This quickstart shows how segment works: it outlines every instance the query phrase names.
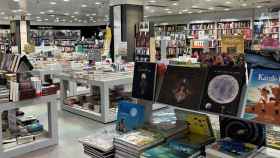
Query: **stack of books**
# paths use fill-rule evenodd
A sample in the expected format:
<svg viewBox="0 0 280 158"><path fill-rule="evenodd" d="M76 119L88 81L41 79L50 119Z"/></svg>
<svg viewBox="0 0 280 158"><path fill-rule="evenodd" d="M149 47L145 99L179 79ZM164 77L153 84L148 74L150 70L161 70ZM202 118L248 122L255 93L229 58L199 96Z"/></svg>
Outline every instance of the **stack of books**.
<svg viewBox="0 0 280 158"><path fill-rule="evenodd" d="M42 96L44 96L56 94L59 89L60 88L56 85L50 84L52 85L44 85L42 88Z"/></svg>
<svg viewBox="0 0 280 158"><path fill-rule="evenodd" d="M0 105L1 103L5 103L9 102L9 93L10 93L9 89L5 86L0 86Z"/></svg>
<svg viewBox="0 0 280 158"><path fill-rule="evenodd" d="M13 54L10 54L0 53L0 68L1 70L5 70L11 72L16 72L21 73L32 70L33 68L32 64L31 64L26 56L17 55Z"/></svg>
<svg viewBox="0 0 280 158"><path fill-rule="evenodd" d="M91 135L80 139L79 142L83 144L84 152L87 156L88 155L93 158L114 158L115 150L114 151L113 139L120 136L120 134L114 129L116 128L115 125L113 125L100 130L98 130Z"/></svg>
<svg viewBox="0 0 280 158"><path fill-rule="evenodd" d="M145 150L159 144L160 143L164 141L164 137L160 134L152 131L143 129L139 129L122 135L119 137L114 139L115 153L116 153L115 156L117 158L139 158L141 153Z"/></svg>

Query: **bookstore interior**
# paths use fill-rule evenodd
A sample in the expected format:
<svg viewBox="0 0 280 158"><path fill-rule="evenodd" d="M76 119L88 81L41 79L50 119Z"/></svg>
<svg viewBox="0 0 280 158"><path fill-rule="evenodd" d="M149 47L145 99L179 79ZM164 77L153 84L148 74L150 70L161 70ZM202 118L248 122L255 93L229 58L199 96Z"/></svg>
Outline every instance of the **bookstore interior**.
<svg viewBox="0 0 280 158"><path fill-rule="evenodd" d="M275 0L0 0L0 158L280 158L280 0Z"/></svg>

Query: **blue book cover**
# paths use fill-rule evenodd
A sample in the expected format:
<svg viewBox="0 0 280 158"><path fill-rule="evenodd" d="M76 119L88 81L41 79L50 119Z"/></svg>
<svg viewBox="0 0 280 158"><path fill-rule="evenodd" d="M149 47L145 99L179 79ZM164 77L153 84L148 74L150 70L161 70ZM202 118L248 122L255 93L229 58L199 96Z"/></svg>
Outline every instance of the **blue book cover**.
<svg viewBox="0 0 280 158"><path fill-rule="evenodd" d="M263 122L276 124L280 124L280 70L260 69L261 68L252 70L250 77L249 84L247 91L245 113L255 116L256 117L251 117L251 121L252 120Z"/></svg>
<svg viewBox="0 0 280 158"><path fill-rule="evenodd" d="M136 129L140 127L144 124L144 106L137 104L132 103L124 101L120 101L118 105L117 122L117 130L121 132L125 132L130 131Z"/></svg>

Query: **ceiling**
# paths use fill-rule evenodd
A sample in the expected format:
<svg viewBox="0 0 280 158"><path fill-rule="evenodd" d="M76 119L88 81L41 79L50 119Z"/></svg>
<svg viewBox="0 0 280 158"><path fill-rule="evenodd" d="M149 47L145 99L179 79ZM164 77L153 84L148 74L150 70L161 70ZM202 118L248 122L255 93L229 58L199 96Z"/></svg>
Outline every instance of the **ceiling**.
<svg viewBox="0 0 280 158"><path fill-rule="evenodd" d="M48 24L53 23L61 24L63 23L76 24L93 25L106 24L109 18L109 5L112 0L0 0L0 20L9 20L12 16L19 16L25 14L33 22ZM280 0L144 0L145 7L144 12L146 17L153 16L173 15L180 14L187 14L207 12L220 11L227 11L239 9L254 8L280 7Z"/></svg>

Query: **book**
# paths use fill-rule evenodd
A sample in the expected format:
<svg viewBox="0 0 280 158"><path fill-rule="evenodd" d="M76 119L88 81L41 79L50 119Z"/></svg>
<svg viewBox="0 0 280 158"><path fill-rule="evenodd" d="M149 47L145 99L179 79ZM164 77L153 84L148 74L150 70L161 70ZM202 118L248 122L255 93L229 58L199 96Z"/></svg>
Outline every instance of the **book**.
<svg viewBox="0 0 280 158"><path fill-rule="evenodd" d="M117 125L116 127L118 131L122 132L126 132L140 128L144 123L144 106L138 104L130 103L125 101L121 101L118 105L117 121Z"/></svg>
<svg viewBox="0 0 280 158"><path fill-rule="evenodd" d="M256 121L275 124L280 124L280 107L279 109L280 103L280 70L275 70L263 69L257 68L259 69L254 69L251 71L248 88L247 89L246 104L245 109L245 113L254 115L255 116L250 118L250 119Z"/></svg>
<svg viewBox="0 0 280 158"><path fill-rule="evenodd" d="M197 157L201 153L199 149L197 149L190 147L186 144L181 144L174 141L175 142L171 142L163 144L147 150L141 154L140 158L192 158Z"/></svg>
<svg viewBox="0 0 280 158"><path fill-rule="evenodd" d="M237 140L241 142L250 143L260 147L266 144L266 129L265 125L264 125L257 123L231 118L225 117L221 117L221 115L219 119L220 121L220 132L221 138L230 138L234 140Z"/></svg>
<svg viewBox="0 0 280 158"><path fill-rule="evenodd" d="M136 62L135 64L133 80L132 95L134 98L143 99L147 100L154 101L155 97L156 78L157 68L157 64L155 63L140 62Z"/></svg>
<svg viewBox="0 0 280 158"><path fill-rule="evenodd" d="M280 154L280 151L279 150L267 147L263 147L259 149L256 153L257 154L252 157L254 158L278 158Z"/></svg>
<svg viewBox="0 0 280 158"><path fill-rule="evenodd" d="M208 75L205 88L204 97L202 104L201 109L206 111L211 112L234 116L240 116L242 112L241 98L241 94L243 89L246 82L246 71L245 66L235 67L229 67L213 66L209 68Z"/></svg>
<svg viewBox="0 0 280 158"><path fill-rule="evenodd" d="M207 69L205 68L189 67L168 65L163 82L159 95L158 102L183 108L188 109L194 110L198 110L200 107L201 102L203 94L203 89L207 73Z"/></svg>

